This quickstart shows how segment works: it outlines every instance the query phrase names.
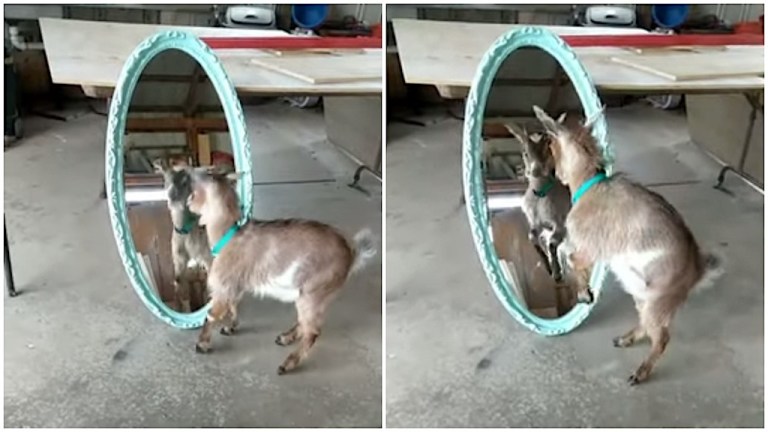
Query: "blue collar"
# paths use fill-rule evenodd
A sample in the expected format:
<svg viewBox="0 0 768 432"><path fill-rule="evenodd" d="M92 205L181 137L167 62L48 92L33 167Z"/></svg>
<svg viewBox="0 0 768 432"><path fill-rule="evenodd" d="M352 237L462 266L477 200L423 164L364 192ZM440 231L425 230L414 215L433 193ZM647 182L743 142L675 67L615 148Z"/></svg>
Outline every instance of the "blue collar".
<svg viewBox="0 0 768 432"><path fill-rule="evenodd" d="M199 218L198 216L193 214L187 209L185 209L184 220L183 224L181 228L179 228L174 225L175 232L182 235L186 235L190 233L193 229Z"/></svg>
<svg viewBox="0 0 768 432"><path fill-rule="evenodd" d="M542 198L546 197L549 192L555 185L555 180L551 175L548 179L548 181L542 188L538 190L534 189L533 191L534 195L540 198Z"/></svg>
<svg viewBox="0 0 768 432"><path fill-rule="evenodd" d="M595 185L608 179L604 171L599 171L592 177L581 185L572 196L572 204L575 204L582 196L586 192Z"/></svg>
<svg viewBox="0 0 768 432"><path fill-rule="evenodd" d="M213 247L211 250L213 257L215 257L219 255L221 251L229 242L235 235L239 230L241 226L238 222L235 222Z"/></svg>

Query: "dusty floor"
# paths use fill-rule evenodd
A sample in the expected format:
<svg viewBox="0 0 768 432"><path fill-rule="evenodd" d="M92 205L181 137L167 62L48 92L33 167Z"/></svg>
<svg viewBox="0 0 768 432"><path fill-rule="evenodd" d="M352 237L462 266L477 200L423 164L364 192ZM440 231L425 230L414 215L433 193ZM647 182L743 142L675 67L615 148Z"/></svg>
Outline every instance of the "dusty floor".
<svg viewBox="0 0 768 432"><path fill-rule="evenodd" d="M295 375L278 377L275 370L289 351L274 344L274 337L294 323L295 311L291 305L253 299L242 302L242 333L230 339L214 334L214 352L204 357L193 352L197 332L176 330L158 321L143 307L125 275L114 242L105 201L98 199L104 164L104 118L91 114L66 123L38 118L26 119L27 138L16 147L5 151L5 208L17 288L22 292L16 299L5 298L5 425L9 427L230 427L289 426L302 427L381 426L381 407L381 257L351 280L333 307L313 355ZM260 217L305 217L332 223L350 234L365 226L381 233L381 184L370 177L363 180L369 196L346 186L355 167L324 142L323 115L272 104L246 110L254 158L255 181L299 179L316 183L255 186L254 214Z"/></svg>
<svg viewBox="0 0 768 432"><path fill-rule="evenodd" d="M556 427L763 426L764 389L763 196L731 176L726 182L734 197L712 188L719 167L689 142L684 117L637 106L609 111L610 137L617 153L617 167L643 183L685 182L681 184L653 187L680 210L702 246L721 248L728 258L727 273L712 290L695 295L676 319L669 348L648 383L631 389L625 381L647 352L648 345L622 350L612 347L611 339L635 325L636 316L631 298L611 282L590 318L571 334L551 339L528 332L509 316L493 294L475 254L464 207L457 206L461 192L460 150L461 121L446 119L424 128L393 123L389 126L387 156L387 425L393 427L486 427Z"/></svg>

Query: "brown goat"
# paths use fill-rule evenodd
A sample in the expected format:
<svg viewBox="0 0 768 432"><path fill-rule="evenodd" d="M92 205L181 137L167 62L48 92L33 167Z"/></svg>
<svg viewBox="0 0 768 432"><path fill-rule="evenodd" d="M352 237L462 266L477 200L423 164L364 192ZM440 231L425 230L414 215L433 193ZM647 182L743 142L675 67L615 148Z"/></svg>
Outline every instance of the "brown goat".
<svg viewBox="0 0 768 432"><path fill-rule="evenodd" d="M620 176L603 177L603 155L592 134L593 117L582 124L566 126L555 121L540 108L534 106L534 112L552 137L552 149L558 178L570 188L574 203L566 220L568 257L569 265L577 272L586 275L596 262L605 262L620 281L625 291L633 296L639 316L639 324L624 335L615 338L613 342L616 347L628 347L646 337L651 341L651 352L627 381L633 386L646 380L671 339L669 329L674 315L695 287L710 283L722 273L722 259L712 254L703 254L680 214L662 196Z"/></svg>
<svg viewBox="0 0 768 432"><path fill-rule="evenodd" d="M192 194L189 199L189 209L200 216L200 224L206 227L208 240L214 251L214 257L208 277L208 286L212 304L196 346L196 352L204 353L210 350L213 325L222 324L221 334L232 335L237 327L237 307L244 294L249 292L261 297L270 297L280 301L295 303L298 317L295 325L277 337L276 344L284 346L300 340L299 347L278 367L278 374L283 374L296 368L306 357L318 338L328 307L351 274L363 268L376 254L372 233L368 230L360 231L351 242L334 228L319 222L300 220L249 221L241 226L237 224L241 217L238 197L230 181L237 176L227 176L195 169Z"/></svg>

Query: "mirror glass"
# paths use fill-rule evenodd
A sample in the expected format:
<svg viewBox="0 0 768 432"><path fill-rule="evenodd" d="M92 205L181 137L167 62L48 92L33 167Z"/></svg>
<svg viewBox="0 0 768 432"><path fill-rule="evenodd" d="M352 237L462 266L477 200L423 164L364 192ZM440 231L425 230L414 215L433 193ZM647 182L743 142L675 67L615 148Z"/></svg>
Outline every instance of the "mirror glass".
<svg viewBox="0 0 768 432"><path fill-rule="evenodd" d="M556 251L564 233L564 220L570 205L570 192L554 176L554 163L548 145L549 138L533 113L532 107L537 104L555 118L566 112L565 122L583 119L581 104L573 86L557 61L545 51L535 47L526 47L512 52L503 62L494 78L485 109L485 119L483 127L483 174L494 246L503 271L520 303L541 318L555 318L565 315L576 303L576 295L565 269L565 259Z"/></svg>
<svg viewBox="0 0 768 432"><path fill-rule="evenodd" d="M205 231L186 207L186 199L191 191L191 180L187 167L218 166L234 171L234 159L225 115L216 91L202 67L190 55L178 50L166 50L154 57L140 75L128 109L124 139L124 178L127 217L140 264L157 295L169 307L179 312L192 312L206 305L205 265L210 258Z"/></svg>

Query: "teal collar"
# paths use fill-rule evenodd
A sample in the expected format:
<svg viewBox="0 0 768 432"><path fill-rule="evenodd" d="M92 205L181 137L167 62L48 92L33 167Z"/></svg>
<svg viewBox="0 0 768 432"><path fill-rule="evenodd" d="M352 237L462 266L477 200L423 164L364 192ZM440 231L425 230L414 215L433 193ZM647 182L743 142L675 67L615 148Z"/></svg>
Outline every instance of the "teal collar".
<svg viewBox="0 0 768 432"><path fill-rule="evenodd" d="M193 229L198 220L198 216L197 216L192 213L187 209L185 209L184 222L181 228L179 228L174 225L174 229L176 233L180 234L185 235L189 234Z"/></svg>
<svg viewBox="0 0 768 432"><path fill-rule="evenodd" d="M241 226L238 222L235 222L223 236L219 240L213 247L211 250L213 257L218 256L222 250L229 242L235 235L239 230Z"/></svg>
<svg viewBox="0 0 768 432"><path fill-rule="evenodd" d="M591 188L595 185L608 179L604 171L599 171L592 177L581 185L572 196L572 204L574 204Z"/></svg>
<svg viewBox="0 0 768 432"><path fill-rule="evenodd" d="M555 179L550 176L547 183L540 189L538 190L534 189L533 192L537 197L544 198L554 186L555 184Z"/></svg>

